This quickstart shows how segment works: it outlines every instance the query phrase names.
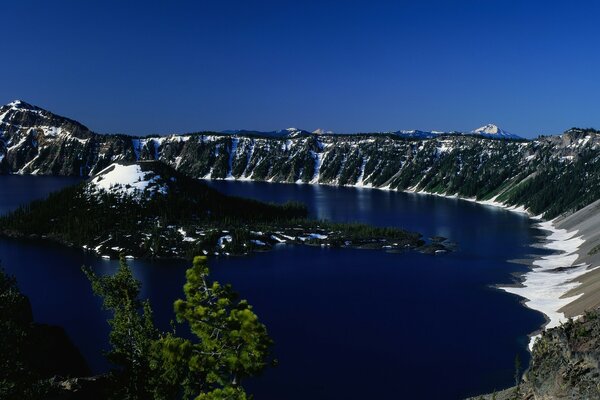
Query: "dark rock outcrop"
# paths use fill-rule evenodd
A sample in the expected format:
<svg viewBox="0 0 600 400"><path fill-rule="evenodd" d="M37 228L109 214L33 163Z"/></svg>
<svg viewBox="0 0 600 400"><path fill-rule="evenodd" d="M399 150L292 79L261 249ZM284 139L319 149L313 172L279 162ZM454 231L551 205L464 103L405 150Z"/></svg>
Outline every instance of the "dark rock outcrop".
<svg viewBox="0 0 600 400"><path fill-rule="evenodd" d="M508 399L523 400L593 400L600 399L600 310L585 313L578 321L570 321L558 327L545 331L533 346L531 365L524 375L519 387L510 388L498 393L479 396L471 399L502 400Z"/></svg>

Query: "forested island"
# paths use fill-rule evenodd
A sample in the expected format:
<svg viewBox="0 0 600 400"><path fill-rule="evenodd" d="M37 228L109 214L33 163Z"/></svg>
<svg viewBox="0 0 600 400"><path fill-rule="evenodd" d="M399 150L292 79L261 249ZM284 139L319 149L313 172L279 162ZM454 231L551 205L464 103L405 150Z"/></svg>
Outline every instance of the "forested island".
<svg viewBox="0 0 600 400"><path fill-rule="evenodd" d="M452 248L451 244L439 238L426 243L419 234L396 228L382 228L359 224L343 224L309 219L306 207L298 202L278 205L224 195L160 162L141 162L132 164L114 163L88 181L52 194L47 199L26 205L5 216L0 217L0 233L11 237L55 240L61 243L83 248L105 258L118 258L120 254L137 258L191 258L196 255L242 255L250 252L267 250L280 243L400 251L410 249L431 253L446 252Z"/></svg>

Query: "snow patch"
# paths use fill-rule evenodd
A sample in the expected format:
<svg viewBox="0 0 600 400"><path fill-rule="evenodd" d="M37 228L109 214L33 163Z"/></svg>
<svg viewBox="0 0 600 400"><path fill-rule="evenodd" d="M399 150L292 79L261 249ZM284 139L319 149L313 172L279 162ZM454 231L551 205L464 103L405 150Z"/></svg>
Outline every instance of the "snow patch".
<svg viewBox="0 0 600 400"><path fill-rule="evenodd" d="M157 193L166 194L168 189L166 185L160 183L161 179L159 175L155 175L152 171L143 171L139 164L125 165L115 163L101 171L89 182L88 187L94 192L102 191L135 197L139 199L146 193L152 194Z"/></svg>
<svg viewBox="0 0 600 400"><path fill-rule="evenodd" d="M573 265L578 257L577 251L584 242L583 238L577 235L577 231L569 231L555 227L553 221L546 221L538 224L539 228L551 232L544 247L551 250L559 251L561 253L544 256L533 262L534 268L524 275L522 286L516 287L500 287L505 291L526 298L525 306L541 312L547 316L549 321L545 328L547 329L555 327L567 319L560 309L581 296L562 297L569 291L579 286L579 282L574 282L574 279L597 268L588 269L587 264ZM533 336L530 342L531 349L538 336Z"/></svg>

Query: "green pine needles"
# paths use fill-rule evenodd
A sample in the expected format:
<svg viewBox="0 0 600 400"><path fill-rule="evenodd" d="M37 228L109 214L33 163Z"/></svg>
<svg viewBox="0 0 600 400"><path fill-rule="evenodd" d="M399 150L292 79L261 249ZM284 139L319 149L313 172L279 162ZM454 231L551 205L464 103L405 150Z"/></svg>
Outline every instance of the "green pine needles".
<svg viewBox="0 0 600 400"><path fill-rule="evenodd" d="M118 368L111 374L114 387L114 398L125 399L149 399L162 400L178 398L204 400L231 399L240 400L248 398L241 384L245 378L259 374L269 364L272 340L247 301L241 300L229 285L223 285L208 280L209 270L206 257L195 257L191 268L186 271L187 282L184 286L185 299L177 300L174 305L177 322L188 325L193 338L179 337L176 332L160 333L154 326L150 304L139 299L140 285L123 258L117 273L111 276L97 276L88 268L84 268L95 293L103 298L104 308L112 312L110 339L111 349L106 355Z"/></svg>
<svg viewBox="0 0 600 400"><path fill-rule="evenodd" d="M91 282L94 293L103 298L103 308L112 312L112 318L108 322L111 328L109 339L111 348L106 355L111 362L121 367L119 373L112 376L115 385L114 398L129 399L139 399L150 398L152 376L153 372L150 366L154 342L159 339L159 334L153 323L151 307L148 301L141 301L139 297L141 285L134 277L128 266L122 258L119 269L114 276L98 276L88 267L84 267L83 271Z"/></svg>

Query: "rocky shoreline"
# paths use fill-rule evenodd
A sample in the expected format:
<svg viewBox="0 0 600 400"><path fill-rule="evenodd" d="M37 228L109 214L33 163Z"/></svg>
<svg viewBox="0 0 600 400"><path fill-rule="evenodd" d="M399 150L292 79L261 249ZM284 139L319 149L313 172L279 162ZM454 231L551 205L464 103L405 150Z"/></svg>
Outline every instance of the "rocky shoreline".
<svg viewBox="0 0 600 400"><path fill-rule="evenodd" d="M493 393L471 397L467 400L530 400L537 399L594 400L600 398L600 336L600 310L587 311L580 319L574 321L570 319L558 326L544 331L534 345L532 351L532 358L529 368L518 381L516 386Z"/></svg>

